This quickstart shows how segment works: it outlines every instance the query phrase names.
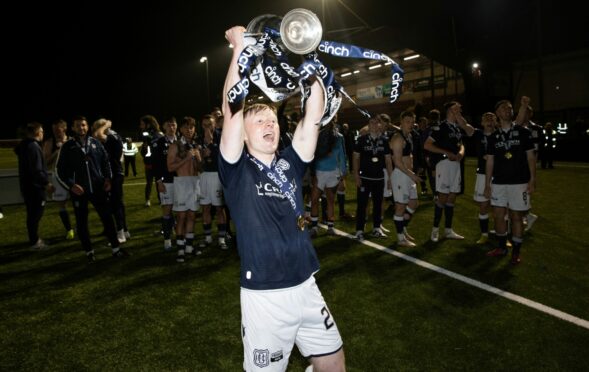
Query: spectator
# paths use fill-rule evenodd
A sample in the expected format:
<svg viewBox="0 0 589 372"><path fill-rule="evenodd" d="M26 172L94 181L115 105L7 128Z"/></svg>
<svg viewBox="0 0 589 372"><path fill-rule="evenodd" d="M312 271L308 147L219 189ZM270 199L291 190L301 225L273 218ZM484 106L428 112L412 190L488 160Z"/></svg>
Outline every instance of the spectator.
<svg viewBox="0 0 589 372"><path fill-rule="evenodd" d="M136 165L136 155L138 152L137 146L133 143L132 138L128 137L123 147L124 161L124 173L127 178L129 174L129 166L131 166L134 178L137 176Z"/></svg>

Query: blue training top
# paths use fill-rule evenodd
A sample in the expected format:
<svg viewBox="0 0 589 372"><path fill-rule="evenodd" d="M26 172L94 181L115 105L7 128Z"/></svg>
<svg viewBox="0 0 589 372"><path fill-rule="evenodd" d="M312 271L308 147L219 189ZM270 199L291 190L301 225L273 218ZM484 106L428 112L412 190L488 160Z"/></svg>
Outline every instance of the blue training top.
<svg viewBox="0 0 589 372"><path fill-rule="evenodd" d="M236 226L237 243L241 264L240 283L243 288L258 290L278 289L291 287L301 284L319 269L319 263L307 230L301 231L297 225L297 216L293 208L278 186L247 157L245 148L237 163L230 164L219 153L219 176L223 186L226 203ZM292 146L288 146L274 159L294 188L296 204L303 210L302 182L308 163L303 162Z"/></svg>

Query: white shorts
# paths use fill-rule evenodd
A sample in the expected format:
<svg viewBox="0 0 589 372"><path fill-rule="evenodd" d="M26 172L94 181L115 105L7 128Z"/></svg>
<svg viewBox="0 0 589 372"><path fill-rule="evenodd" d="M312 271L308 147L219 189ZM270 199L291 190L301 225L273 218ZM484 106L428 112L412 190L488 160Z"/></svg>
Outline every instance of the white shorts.
<svg viewBox="0 0 589 372"><path fill-rule="evenodd" d="M389 175L388 174L386 167L384 170L383 168L384 177L384 181L383 198L388 198L392 196L393 196L393 190L389 190L387 186L387 180L391 180L391 184L393 185L392 181L394 172L394 170L393 169L393 174Z"/></svg>
<svg viewBox="0 0 589 372"><path fill-rule="evenodd" d="M460 162L456 161L450 161L449 159L445 159L437 163L436 168L436 191L440 193L446 194L451 193L459 193L461 190L461 183Z"/></svg>
<svg viewBox="0 0 589 372"><path fill-rule="evenodd" d="M299 286L277 290L249 290L241 287L240 295L241 299L242 333L244 349L244 371L285 371L292 349L295 342L302 356L308 357L333 354L342 348L343 343L337 327L315 282L315 278L312 276Z"/></svg>
<svg viewBox="0 0 589 372"><path fill-rule="evenodd" d="M396 203L407 204L409 203L409 200L414 200L418 198L417 194L416 183L406 174L397 168L396 167L393 171L392 183L394 199Z"/></svg>
<svg viewBox="0 0 589 372"><path fill-rule="evenodd" d="M160 205L173 205L174 199L174 183L163 183L163 184L165 188L165 192L161 192L159 193L160 199Z"/></svg>
<svg viewBox="0 0 589 372"><path fill-rule="evenodd" d="M174 185L174 196L173 211L183 212L188 210L193 211L197 211L201 208L198 202L198 197L200 189L198 176L182 176L180 177L174 177L173 187Z"/></svg>
<svg viewBox="0 0 589 372"><path fill-rule="evenodd" d="M338 169L331 171L316 171L317 183L317 188L323 191L327 188L334 188L338 186L341 176L340 170Z"/></svg>
<svg viewBox="0 0 589 372"><path fill-rule="evenodd" d="M224 206L223 188L221 183L217 172L205 172L200 175L200 188L201 192L200 197L200 205L205 205Z"/></svg>
<svg viewBox="0 0 589 372"><path fill-rule="evenodd" d="M506 207L514 211L526 211L531 208L530 197L527 191L527 183L525 184L506 185L500 184L492 184L492 191L491 204L495 207Z"/></svg>
<svg viewBox="0 0 589 372"><path fill-rule="evenodd" d="M52 183L55 188L55 190L52 195L52 200L57 201L66 201L69 197L69 191L64 188L57 180L57 175L53 173L52 178Z"/></svg>
<svg viewBox="0 0 589 372"><path fill-rule="evenodd" d="M484 193L485 189L486 178L485 174L478 174L477 172L476 177L475 188L473 197L474 201L479 202L485 202L489 201L489 199L485 197Z"/></svg>

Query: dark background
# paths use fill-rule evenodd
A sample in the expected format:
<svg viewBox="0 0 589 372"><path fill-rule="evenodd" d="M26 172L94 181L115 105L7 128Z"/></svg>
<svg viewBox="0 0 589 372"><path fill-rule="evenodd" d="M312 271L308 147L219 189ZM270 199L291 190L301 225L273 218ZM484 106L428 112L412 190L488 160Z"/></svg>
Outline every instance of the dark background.
<svg viewBox="0 0 589 372"><path fill-rule="evenodd" d="M527 0L416 1L301 0L297 1L216 1L207 3L170 0L166 1L147 1L139 3L120 1L17 3L2 11L1 31L3 51L1 137L15 139L18 127L34 119L47 125L61 117L70 122L73 115L85 115L91 122L100 117L112 118L115 128L124 134L134 134L140 116L149 113L161 120L170 115L199 117L221 103L221 89L231 52L224 38L224 30L235 24L245 25L256 16L267 13L282 15L294 8L301 7L314 11L322 21L324 29L323 39L353 43L364 47L387 52L403 48L409 48L462 72L468 72L474 57L489 71L508 69L513 61L589 47L585 13L568 1ZM198 61L202 55L209 58L210 107L207 103L206 67ZM327 64L333 67L346 63L325 57Z"/></svg>

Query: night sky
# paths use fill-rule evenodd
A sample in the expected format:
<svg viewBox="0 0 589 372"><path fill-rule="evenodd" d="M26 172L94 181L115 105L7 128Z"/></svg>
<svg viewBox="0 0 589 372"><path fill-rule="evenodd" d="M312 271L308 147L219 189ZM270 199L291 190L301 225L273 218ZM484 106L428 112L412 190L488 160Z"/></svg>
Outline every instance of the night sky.
<svg viewBox="0 0 589 372"><path fill-rule="evenodd" d="M231 52L224 39L224 30L235 24L246 25L254 17L265 13L283 15L289 10L300 7L314 11L324 23L324 39L351 43L386 52L405 47L413 49L463 71L472 57L476 56L495 68L500 68L519 58L534 58L537 54L537 3L542 3L542 33L544 53L555 53L589 46L587 28L580 12L566 2L493 0L397 2L391 1L325 0L222 2L216 1L202 7L201 2L171 1L130 2L97 1L68 4L64 2L20 3L9 11L5 9L0 27L3 37L3 114L0 118L3 138L15 138L17 127L34 119L48 125L61 117L69 122L74 115L86 115L91 122L100 117L112 118L114 127L125 134L134 131L140 116L150 113L162 120L168 116L200 116L210 110L207 101L205 64L198 63L201 56L208 56L211 105L220 106L222 84ZM365 30L357 33L331 32L364 25Z"/></svg>

